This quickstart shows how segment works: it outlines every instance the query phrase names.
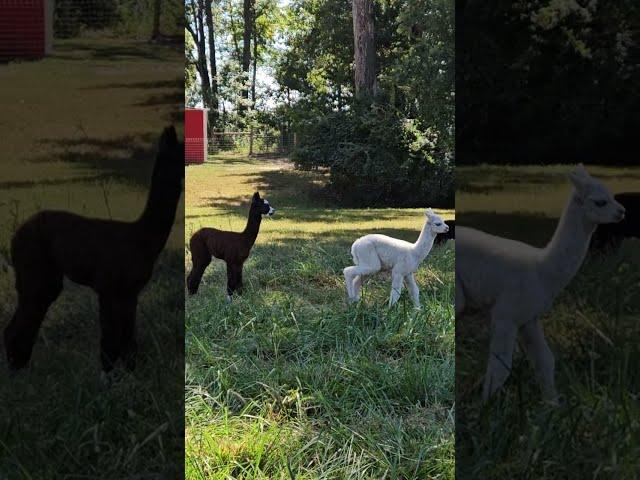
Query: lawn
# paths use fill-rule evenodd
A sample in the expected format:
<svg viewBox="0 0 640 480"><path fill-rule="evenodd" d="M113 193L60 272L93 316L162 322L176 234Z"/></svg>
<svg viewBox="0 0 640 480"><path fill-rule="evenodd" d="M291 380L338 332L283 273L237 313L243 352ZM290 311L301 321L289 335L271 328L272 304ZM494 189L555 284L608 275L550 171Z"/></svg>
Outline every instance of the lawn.
<svg viewBox="0 0 640 480"><path fill-rule="evenodd" d="M116 373L110 386L101 381L98 354L98 309L96 296L89 290L66 281L64 291L48 312L29 368L11 375L6 366L4 346L0 346L0 478L54 479L67 478L131 478L134 473L145 479L162 473L176 477L183 467L183 262L183 206L180 206L168 248L161 254L152 279L141 295L138 309L140 360L135 374ZM183 97L183 51L142 41L96 37L55 42L55 55L42 60L1 64L0 121L3 137L0 149L0 254L6 258L12 234L21 222L40 209L62 209L95 217L134 220L144 207L158 138L163 126L180 120L178 107ZM16 303L12 271L0 269L0 330L9 322Z"/></svg>
<svg viewBox="0 0 640 480"><path fill-rule="evenodd" d="M640 242L629 238L617 253L606 256L589 256L580 271L542 321L556 360L556 384L566 402L557 409L542 402L540 392L524 354L516 351L512 374L504 390L485 407L480 402L482 382L488 356L489 326L486 319L467 317L456 320L456 395L458 415L456 425L456 462L459 478L508 479L516 478L549 479L634 479L640 470L640 324ZM458 189L456 207L458 223L541 246L549 240L572 188L565 176L571 166L557 166L503 167L484 166L457 168ZM615 192L640 190L640 168L587 167L591 174L600 178Z"/></svg>
<svg viewBox="0 0 640 480"><path fill-rule="evenodd" d="M342 269L350 264L350 243L360 235L379 231L415 242L424 220L423 209L342 209L323 194L324 175L295 171L287 161L252 159L237 153L212 157L207 164L186 168L186 241L201 226L238 230L244 228L250 197L256 189L277 209L274 219L265 219L252 254L245 266L245 293L228 304L224 292L226 277L223 262L215 261L207 270L198 294L186 300L186 470L188 479L373 479L454 478L454 250L453 243L434 249L417 274L424 309L416 314L405 292L395 310L387 310L390 279L371 279L365 286L363 300L357 305L347 305ZM190 270L190 253L186 249L186 270ZM453 219L453 211L438 212Z"/></svg>

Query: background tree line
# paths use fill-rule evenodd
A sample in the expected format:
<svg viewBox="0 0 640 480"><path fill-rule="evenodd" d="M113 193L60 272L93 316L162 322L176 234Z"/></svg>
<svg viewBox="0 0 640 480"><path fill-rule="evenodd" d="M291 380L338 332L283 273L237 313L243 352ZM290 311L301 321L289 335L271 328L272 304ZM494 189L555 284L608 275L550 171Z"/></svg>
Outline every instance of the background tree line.
<svg viewBox="0 0 640 480"><path fill-rule="evenodd" d="M454 197L453 173L454 161L454 6L451 0L295 0L284 5L275 0L188 0L186 12L187 46L187 105L203 105L210 109L210 127L219 131L254 129L277 129L287 135L296 134L297 143L291 157L300 169L326 169L330 172L330 191L341 201L351 204L419 206L427 205L452 206Z"/></svg>
<svg viewBox="0 0 640 480"><path fill-rule="evenodd" d="M590 0L480 1L458 1L457 14L461 26L457 31L456 71L457 81L457 164L496 163L515 164L568 163L635 164L638 156L632 143L639 122L637 49L640 20L639 3L632 0L605 2Z"/></svg>
<svg viewBox="0 0 640 480"><path fill-rule="evenodd" d="M184 18L182 0L55 0L54 29L56 38L72 38L78 36L85 30L101 30L110 29L119 34L125 34L154 39L182 36Z"/></svg>

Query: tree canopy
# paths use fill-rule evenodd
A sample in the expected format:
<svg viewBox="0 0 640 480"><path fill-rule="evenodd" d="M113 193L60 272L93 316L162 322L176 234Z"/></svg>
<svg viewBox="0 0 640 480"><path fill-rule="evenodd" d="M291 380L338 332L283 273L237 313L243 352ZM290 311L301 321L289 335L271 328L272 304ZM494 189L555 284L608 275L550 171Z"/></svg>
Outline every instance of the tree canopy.
<svg viewBox="0 0 640 480"><path fill-rule="evenodd" d="M363 97L355 95L353 2L348 0L293 0L285 4L272 0L222 0L213 4L213 31L216 41L213 56L207 51L210 64L214 56L217 67L218 103L215 128L221 131L247 128L276 129L297 139L292 158L299 168L326 169L330 174L330 189L343 202L373 205L449 205L453 204L454 128L454 7L452 0L362 0L372 6L374 56L373 62L374 88ZM197 82L193 67L198 61L198 49L192 45L187 51L188 105L206 103L202 97L202 77ZM196 26L198 7L207 8L204 1L193 0L196 9L187 14L187 23ZM248 48L246 23L252 24ZM251 64L246 68L247 51Z"/></svg>
<svg viewBox="0 0 640 480"><path fill-rule="evenodd" d="M630 146L638 120L638 64L632 53L637 40L639 4L632 0L609 2L562 0L509 1L497 0L485 2L461 1L457 11L458 27L456 66L457 84L457 160L459 164L492 163L527 164L554 163L636 163L636 154Z"/></svg>

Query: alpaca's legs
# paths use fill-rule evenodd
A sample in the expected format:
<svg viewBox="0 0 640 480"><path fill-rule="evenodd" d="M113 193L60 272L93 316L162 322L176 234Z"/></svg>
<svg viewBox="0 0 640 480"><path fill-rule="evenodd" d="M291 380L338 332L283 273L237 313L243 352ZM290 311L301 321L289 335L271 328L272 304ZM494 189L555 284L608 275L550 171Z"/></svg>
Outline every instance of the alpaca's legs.
<svg viewBox="0 0 640 480"><path fill-rule="evenodd" d="M347 292L348 298L353 300L355 298L354 285L354 281L357 276L357 274L353 272L358 268L354 266L349 266L351 267L346 267L343 271Z"/></svg>
<svg viewBox="0 0 640 480"><path fill-rule="evenodd" d="M359 265L357 266L347 267L343 270L345 278L345 282L347 287L347 292L351 301L358 301L360 298L360 291L362 284L362 280L363 276L370 275L379 271L380 267L379 260L377 264L365 266Z"/></svg>
<svg viewBox="0 0 640 480"><path fill-rule="evenodd" d="M111 371L114 367L115 363L123 352L131 353L130 349L135 348L130 342L131 338L135 335L135 326L136 298L129 295L124 296L116 294L100 294L99 298L100 308L101 343L101 359L102 367L105 372Z"/></svg>
<svg viewBox="0 0 640 480"><path fill-rule="evenodd" d="M404 281L404 277L397 273L392 273L392 285L389 304L389 308L396 304L401 294L403 286Z"/></svg>
<svg viewBox="0 0 640 480"><path fill-rule="evenodd" d="M465 301L464 292L460 283L456 280L455 303L455 312L456 316L460 315L464 311L465 305Z"/></svg>
<svg viewBox="0 0 640 480"><path fill-rule="evenodd" d="M242 273L243 265L233 264L227 264L227 295L229 300L236 291L240 294L242 293Z"/></svg>
<svg viewBox="0 0 640 480"><path fill-rule="evenodd" d="M535 371L545 399L553 402L557 401L557 392L555 388L554 376L555 364L554 357L546 341L542 327L539 321L535 320L527 323L522 328L523 345L529 358L531 364Z"/></svg>
<svg viewBox="0 0 640 480"><path fill-rule="evenodd" d="M359 301L362 282L364 277L380 271L382 265L374 247L368 244L364 244L360 243L352 247L352 253L356 266L346 267L343 271L347 288L347 292L350 300L355 301Z"/></svg>
<svg viewBox="0 0 640 480"><path fill-rule="evenodd" d="M410 274L405 277L405 279L409 293L414 305L415 309L420 310L421 308L419 297L419 289L413 274Z"/></svg>
<svg viewBox="0 0 640 480"><path fill-rule="evenodd" d="M208 252L196 252L192 251L192 258L193 268L187 278L187 287L190 295L197 293L201 279L207 267L211 261L211 257Z"/></svg>
<svg viewBox="0 0 640 480"><path fill-rule="evenodd" d="M362 275L356 275L353 280L352 286L352 290L354 298L357 300L361 299L360 298L361 291L363 279Z"/></svg>
<svg viewBox="0 0 640 480"><path fill-rule="evenodd" d="M244 290L243 279L243 265L239 265L237 271L237 276L236 291L238 294L242 294Z"/></svg>
<svg viewBox="0 0 640 480"><path fill-rule="evenodd" d="M124 363L126 369L130 371L134 370L136 366L138 347L136 337L136 320L137 298L134 298L122 303L123 317L125 320L123 324L123 331L122 356Z"/></svg>
<svg viewBox="0 0 640 480"><path fill-rule="evenodd" d="M27 256L18 255L13 258L16 277L16 289L18 293L18 304L13 317L4 331L4 340L9 366L14 369L22 368L28 363L40 327L49 307L58 298L63 286L63 275L52 266L47 265L46 261L38 256L37 252L26 252Z"/></svg>
<svg viewBox="0 0 640 480"><path fill-rule="evenodd" d="M500 304L495 304L492 314L492 327L489 356L483 391L483 397L484 401L488 400L493 394L501 388L511 372L513 351L514 350L518 331L517 327L510 317L506 315L506 309L501 308Z"/></svg>

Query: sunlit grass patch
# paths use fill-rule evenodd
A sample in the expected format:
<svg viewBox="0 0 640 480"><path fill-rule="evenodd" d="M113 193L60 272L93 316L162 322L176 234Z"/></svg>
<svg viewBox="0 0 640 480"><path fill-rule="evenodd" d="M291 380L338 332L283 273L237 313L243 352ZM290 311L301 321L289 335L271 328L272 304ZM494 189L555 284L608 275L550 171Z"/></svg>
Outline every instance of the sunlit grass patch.
<svg viewBox="0 0 640 480"><path fill-rule="evenodd" d="M417 314L405 295L393 311L387 308L391 280L383 276L373 278L364 285L363 301L353 306L347 303L342 269L351 263L350 246L357 236L376 231L415 241L424 221L423 209L341 209L321 197L323 173L297 172L287 163L224 156L212 158L207 165L187 168L186 240L201 226L238 230L244 229L250 196L257 189L277 210L275 218L264 220L253 253L245 265L245 293L227 304L224 293L226 275L223 262L214 261L205 275L198 295L188 298L186 320L188 457L186 462L188 478L292 478L319 479L454 478L454 404L453 243L434 249L417 275L424 310ZM258 449L247 451L243 440L259 426L262 430L253 434ZM230 447L223 451L200 441L203 434ZM453 218L453 211L444 211L445 218ZM191 263L187 246L187 269ZM235 431L224 429L233 424Z"/></svg>

